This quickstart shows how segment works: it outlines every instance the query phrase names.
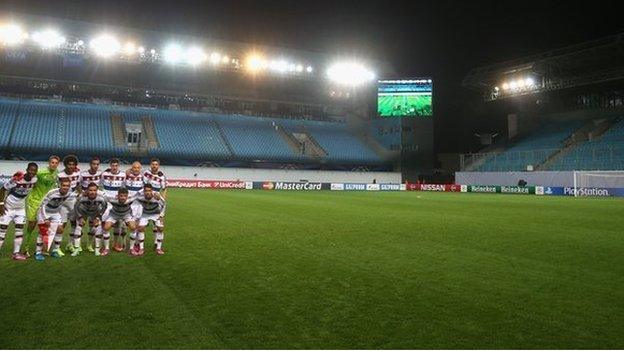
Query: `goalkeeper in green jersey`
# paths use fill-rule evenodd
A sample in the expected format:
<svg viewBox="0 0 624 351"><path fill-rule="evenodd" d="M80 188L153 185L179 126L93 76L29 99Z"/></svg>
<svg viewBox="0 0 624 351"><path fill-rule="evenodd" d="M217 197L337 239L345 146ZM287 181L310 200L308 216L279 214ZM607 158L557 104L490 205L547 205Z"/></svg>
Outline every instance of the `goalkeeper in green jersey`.
<svg viewBox="0 0 624 351"><path fill-rule="evenodd" d="M46 194L52 189L57 187L58 171L57 169L60 161L60 156L52 155L49 159L48 167L38 170L37 175L37 181L32 190L26 199L26 217L28 221L28 225L26 231L23 248L26 256L30 255L29 251L31 243L33 242L33 234L37 221L37 212Z"/></svg>

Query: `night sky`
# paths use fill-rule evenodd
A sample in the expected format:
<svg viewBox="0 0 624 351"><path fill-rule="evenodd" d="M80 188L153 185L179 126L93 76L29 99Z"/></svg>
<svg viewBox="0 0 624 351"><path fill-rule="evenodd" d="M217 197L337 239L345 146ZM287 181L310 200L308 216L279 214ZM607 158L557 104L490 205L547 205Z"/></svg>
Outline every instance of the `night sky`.
<svg viewBox="0 0 624 351"><path fill-rule="evenodd" d="M467 106L479 103L478 96L461 87L461 80L470 68L515 58L624 31L624 20L617 1L394 1L183 1L124 1L2 0L0 10L72 19L229 40L288 47L339 55L346 54L387 61L404 77L431 76L435 79L435 102L436 148L438 152L466 151L466 134L459 133L480 119Z"/></svg>

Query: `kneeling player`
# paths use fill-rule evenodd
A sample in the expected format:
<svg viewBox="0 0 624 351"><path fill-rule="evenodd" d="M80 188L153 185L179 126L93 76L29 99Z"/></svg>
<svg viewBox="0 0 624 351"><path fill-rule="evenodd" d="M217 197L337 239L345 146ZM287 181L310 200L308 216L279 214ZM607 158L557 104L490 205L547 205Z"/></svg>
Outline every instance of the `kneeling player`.
<svg viewBox="0 0 624 351"><path fill-rule="evenodd" d="M157 243L156 252L159 255L163 255L162 242L164 234L164 225L162 220L165 212L165 205L164 201L158 193L154 191L151 184L148 183L144 185L143 191L139 192L136 201L141 205L142 209L137 229L136 241L130 253L132 256L140 256L144 254L144 249L145 229L151 220L154 234Z"/></svg>
<svg viewBox="0 0 624 351"><path fill-rule="evenodd" d="M38 168L37 163L29 163L25 172L18 172L0 188L0 201L5 201L0 203L0 248L2 247L9 226L12 221L15 225L14 234L14 245L12 258L15 260L25 260L27 257L19 252L23 241L23 233L26 215L25 206L25 200L28 194L32 189L37 181L36 175ZM5 199L5 194L8 189L9 193Z"/></svg>
<svg viewBox="0 0 624 351"><path fill-rule="evenodd" d="M60 234L57 230L62 223L63 219L61 212L61 208L67 200L71 201L76 197L76 193L70 191L71 184L69 180L65 179L60 182L60 187L49 191L45 196L37 213L39 229L39 235L37 239L37 243L35 259L40 261L44 259L43 252L44 244L48 252L52 248L50 255L57 258L62 257L59 253L59 249L62 238L62 231ZM54 244L52 247L52 240L49 239L51 235L54 239Z"/></svg>
<svg viewBox="0 0 624 351"><path fill-rule="evenodd" d="M101 235L101 218L107 209L108 203L103 193L98 191L98 185L92 181L87 187L86 191L83 191L81 195L76 202L75 209L75 216L76 222L72 238L72 246L73 244L72 256L77 256L80 252L82 232L82 229L88 221L90 228L95 228L95 235Z"/></svg>
<svg viewBox="0 0 624 351"><path fill-rule="evenodd" d="M107 256L110 252L110 235L109 231L116 223L125 223L128 229L135 232L136 226L132 212L132 203L134 202L134 198L129 197L129 191L125 188L119 189L115 198L109 199L109 205L107 210L103 217L103 232L101 236L96 235L96 256ZM104 248L100 249L100 243L102 239L104 242Z"/></svg>

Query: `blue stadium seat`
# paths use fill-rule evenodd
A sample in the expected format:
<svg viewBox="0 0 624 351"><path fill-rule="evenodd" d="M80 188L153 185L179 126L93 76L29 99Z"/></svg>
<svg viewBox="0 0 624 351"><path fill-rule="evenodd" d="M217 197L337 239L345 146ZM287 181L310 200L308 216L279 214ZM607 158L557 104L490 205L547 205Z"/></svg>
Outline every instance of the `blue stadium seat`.
<svg viewBox="0 0 624 351"><path fill-rule="evenodd" d="M10 147L14 152L48 152L126 156L130 150L125 146L115 146L111 116L116 115L122 116L124 123L140 123L144 117L149 116L154 126L159 146L149 150L149 156L185 160L253 160L295 162L318 162L293 151L277 130L278 125L292 131L303 126L327 153L326 161L354 164L382 162L378 156L359 139L348 131L344 123L279 119L233 115L222 115L184 111L124 107L108 105L80 104L26 100L0 99L0 131L3 136L0 140L0 148Z"/></svg>

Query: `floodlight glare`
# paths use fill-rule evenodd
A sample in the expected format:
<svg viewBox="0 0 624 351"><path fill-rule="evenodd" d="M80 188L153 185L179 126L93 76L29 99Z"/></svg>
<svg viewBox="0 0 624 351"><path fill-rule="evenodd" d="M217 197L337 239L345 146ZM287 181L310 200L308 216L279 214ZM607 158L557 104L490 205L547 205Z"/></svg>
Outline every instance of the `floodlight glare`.
<svg viewBox="0 0 624 351"><path fill-rule="evenodd" d="M376 77L373 72L361 64L352 62L339 62L330 66L327 71L327 75L329 79L338 84L343 85L356 86L372 80Z"/></svg>
<svg viewBox="0 0 624 351"><path fill-rule="evenodd" d="M136 50L141 54L143 54L145 52L145 48L142 46L141 46Z"/></svg>
<svg viewBox="0 0 624 351"><path fill-rule="evenodd" d="M257 55L251 55L247 58L245 66L250 72L254 73L259 71L266 67L266 61L261 57Z"/></svg>
<svg viewBox="0 0 624 351"><path fill-rule="evenodd" d="M16 24L9 24L0 26L0 44L11 46L21 44L28 36L28 34L24 32L20 26Z"/></svg>
<svg viewBox="0 0 624 351"><path fill-rule="evenodd" d="M44 49L54 48L58 47L64 43L66 39L55 30L51 29L46 30L34 33L32 36L33 41L35 42Z"/></svg>
<svg viewBox="0 0 624 351"><path fill-rule="evenodd" d="M207 57L206 56L206 55L202 49L198 47L193 47L189 49L188 49L186 53L186 56L185 61L189 64L193 65L197 65L205 61Z"/></svg>
<svg viewBox="0 0 624 351"><path fill-rule="evenodd" d="M282 72L282 73L287 71L289 67L289 63L284 60L275 60L271 62L270 66L271 70L277 71L278 72Z"/></svg>
<svg viewBox="0 0 624 351"><path fill-rule="evenodd" d="M303 66L301 65L297 65L296 67L296 71L298 72L302 72L303 70Z"/></svg>
<svg viewBox="0 0 624 351"><path fill-rule="evenodd" d="M102 57L109 57L115 54L120 51L121 45L118 40L114 37L108 34L103 34L90 41L90 46L94 53Z"/></svg>
<svg viewBox="0 0 624 351"><path fill-rule="evenodd" d="M506 82L502 84L502 89L504 90L508 90L510 88L508 83Z"/></svg>
<svg viewBox="0 0 624 351"><path fill-rule="evenodd" d="M230 60L230 58L226 55L222 57L222 63L224 64L228 64Z"/></svg>
<svg viewBox="0 0 624 351"><path fill-rule="evenodd" d="M173 64L178 63L182 60L182 50L180 46L176 44L170 44L164 49L163 53L163 57L166 62L171 63Z"/></svg>
<svg viewBox="0 0 624 351"><path fill-rule="evenodd" d="M306 70L308 73L312 73L313 69L312 66L308 66L306 69Z"/></svg>
<svg viewBox="0 0 624 351"><path fill-rule="evenodd" d="M127 56L134 55L137 51L137 49L135 44L131 42L127 42L124 46L123 51Z"/></svg>
<svg viewBox="0 0 624 351"><path fill-rule="evenodd" d="M512 89L516 89L517 88L517 84L516 81L512 81L509 83L509 87Z"/></svg>
<svg viewBox="0 0 624 351"><path fill-rule="evenodd" d="M535 83L533 78L529 77L525 79L525 85L528 86L533 86Z"/></svg>
<svg viewBox="0 0 624 351"><path fill-rule="evenodd" d="M221 62L221 55L219 53L215 52L212 52L210 56L210 62L215 65Z"/></svg>

